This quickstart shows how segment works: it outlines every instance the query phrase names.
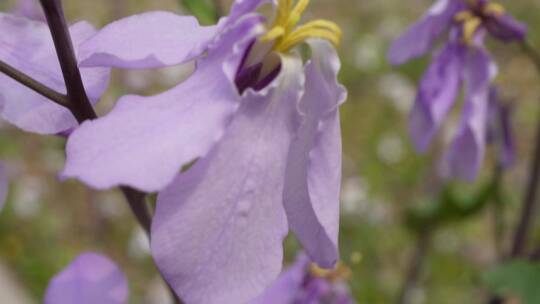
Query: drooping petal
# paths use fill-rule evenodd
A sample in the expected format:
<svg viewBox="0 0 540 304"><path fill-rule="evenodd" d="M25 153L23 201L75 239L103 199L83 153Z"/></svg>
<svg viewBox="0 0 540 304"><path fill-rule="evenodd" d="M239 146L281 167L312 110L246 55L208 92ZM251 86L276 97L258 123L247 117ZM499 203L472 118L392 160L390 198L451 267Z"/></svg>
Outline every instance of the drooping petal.
<svg viewBox="0 0 540 304"><path fill-rule="evenodd" d="M460 89L464 47L456 43L449 43L435 56L432 63L422 78L419 88L415 104L410 115L409 133L416 147L419 152L425 152L428 148L434 135L438 131L446 116L456 99Z"/></svg>
<svg viewBox="0 0 540 304"><path fill-rule="evenodd" d="M455 13L460 7L460 1L450 0L437 0L424 16L391 44L388 54L388 58L391 64L396 65L402 64L410 60L423 55L433 48L435 42L444 31L447 30Z"/></svg>
<svg viewBox="0 0 540 304"><path fill-rule="evenodd" d="M197 70L188 80L168 92L153 97L127 96L122 98L113 111L101 119L86 122L71 135L67 147L67 161L63 176L78 178L93 187L102 189L122 185L129 185L148 192L159 191L172 181L183 165L206 154L221 137L233 113L238 109L240 97L234 85L234 77L244 51L251 39L260 32L261 19L256 16L246 19L223 35L205 58L199 61Z"/></svg>
<svg viewBox="0 0 540 304"><path fill-rule="evenodd" d="M96 66L101 66L125 68L153 68L177 65L193 59L203 53L216 34L216 26L201 26L193 16L181 16L170 12L154 11L128 17L109 24L81 46L81 65L89 67Z"/></svg>
<svg viewBox="0 0 540 304"><path fill-rule="evenodd" d="M62 93L66 91L61 71L48 27L45 23L35 21L0 13L0 59L50 87ZM55 134L77 126L77 122L69 111L4 75L0 75L0 115L9 122L26 131L44 134ZM97 102L109 83L109 69L103 68L85 68L81 70L85 87L89 97L93 103ZM85 22L80 22L70 27L70 31L75 47L95 33L94 27Z"/></svg>
<svg viewBox="0 0 540 304"><path fill-rule="evenodd" d="M174 289L188 304L230 304L245 303L256 298L278 275L282 265L282 242L288 231L286 216L282 202L287 156L297 126L295 122L297 104L302 95L303 83L301 59L284 57L280 76L259 94L249 90L220 144L209 154L200 160L187 172L178 176L175 181L159 194L152 230L152 254L160 270Z"/></svg>
<svg viewBox="0 0 540 304"><path fill-rule="evenodd" d="M523 23L520 22L510 15L506 13L501 15L494 14L489 18L484 21L484 25L491 35L503 41L507 42L520 41L525 39L527 32L527 26Z"/></svg>
<svg viewBox="0 0 540 304"><path fill-rule="evenodd" d="M484 157L485 150L488 119L488 108L490 85L493 76L493 68L491 59L485 50L478 48L473 50L469 51L464 67L464 80L466 83L466 92L465 103L461 122L456 135L450 147L445 156L444 173L450 176L471 181L475 179L477 175Z"/></svg>
<svg viewBox="0 0 540 304"><path fill-rule="evenodd" d="M288 304L295 303L294 301L298 294L302 292L302 284L308 272L309 260L307 256L301 254L297 259L297 261L279 276L277 280L258 297L249 304Z"/></svg>
<svg viewBox="0 0 540 304"><path fill-rule="evenodd" d="M327 41L311 40L310 44L312 49L312 58L305 71L306 75L306 91L299 108L303 114L301 127L289 153L287 169L286 184L283 197L290 227L295 233L312 260L323 267L332 268L339 257L338 249L339 211L339 198L341 182L341 138L339 114L339 106L346 99L346 90L337 82L337 77L340 67L340 61L334 48Z"/></svg>
<svg viewBox="0 0 540 304"><path fill-rule="evenodd" d="M9 182L6 170L3 164L1 162L0 165L0 210L2 210L5 204L7 198Z"/></svg>
<svg viewBox="0 0 540 304"><path fill-rule="evenodd" d="M77 258L60 273L55 276L50 282L45 295L44 304L71 304L75 303L82 304L122 304L127 303L128 297L128 285L125 276L115 263L105 256L93 253L86 253L81 255Z"/></svg>

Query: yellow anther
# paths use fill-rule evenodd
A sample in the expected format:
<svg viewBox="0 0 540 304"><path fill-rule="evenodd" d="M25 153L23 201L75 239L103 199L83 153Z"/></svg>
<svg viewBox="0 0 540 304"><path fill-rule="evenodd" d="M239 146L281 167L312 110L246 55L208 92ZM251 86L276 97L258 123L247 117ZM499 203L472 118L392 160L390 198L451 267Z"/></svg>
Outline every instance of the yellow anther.
<svg viewBox="0 0 540 304"><path fill-rule="evenodd" d="M484 8L484 13L487 14L494 14L498 16L504 15L506 11L505 9L501 4L497 3L488 3Z"/></svg>
<svg viewBox="0 0 540 304"><path fill-rule="evenodd" d="M275 26L277 27L274 27L269 31L262 36L261 36L260 40L264 42L268 42L280 38L285 35L285 30L284 28L280 26Z"/></svg>
<svg viewBox="0 0 540 304"><path fill-rule="evenodd" d="M329 41L336 46L340 43L342 34L341 30L335 23L325 20L316 20L308 23L302 26L296 27L311 0L298 0L293 7L293 0L278 0L278 10L276 18L270 30L259 39L266 42L274 41L273 50L281 52L285 52L289 50L309 38L321 38Z"/></svg>
<svg viewBox="0 0 540 304"><path fill-rule="evenodd" d="M454 16L454 20L458 22L464 22L469 20L475 17L475 15L471 12L473 11L465 10L467 11L462 11L458 13Z"/></svg>
<svg viewBox="0 0 540 304"><path fill-rule="evenodd" d="M477 30L480 26L482 22L482 20L478 17L474 17L464 22L463 27L463 39L466 44L471 45L472 45L474 40L474 36Z"/></svg>
<svg viewBox="0 0 540 304"><path fill-rule="evenodd" d="M334 269L323 269L319 267L315 264L310 264L310 272L313 276L326 279L332 282L336 282L341 281L348 280L352 277L352 272L343 262L338 262Z"/></svg>

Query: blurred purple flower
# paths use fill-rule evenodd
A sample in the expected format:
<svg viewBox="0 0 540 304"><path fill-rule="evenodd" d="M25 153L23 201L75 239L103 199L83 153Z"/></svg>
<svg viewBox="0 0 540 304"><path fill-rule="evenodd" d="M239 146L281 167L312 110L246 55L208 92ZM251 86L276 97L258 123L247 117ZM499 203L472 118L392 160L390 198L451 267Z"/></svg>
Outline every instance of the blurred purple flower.
<svg viewBox="0 0 540 304"><path fill-rule="evenodd" d="M122 19L107 26L82 47L82 66L109 66L125 68L154 68L179 64L196 59L196 71L189 79L165 93L153 97L126 96L120 100L113 111L103 118L85 123L73 133L68 142L65 177L76 177L97 188L108 188L119 185L129 185L145 191L160 191L152 231L152 253L161 271L180 296L189 303L244 303L252 299L274 280L282 266L282 242L291 227L312 259L323 267L332 267L338 259L339 196L341 179L341 145L339 107L346 97L346 91L337 81L340 62L335 50L327 40L337 44L341 32L333 22L318 20L296 27L308 1L300 0L293 8L293 1L281 1L257 0L236 0L228 17L221 20L217 26L203 27L193 18L164 12L151 12ZM270 29L266 30L264 17L256 12L257 7L269 2L276 11L276 18ZM311 60L304 66L301 57L291 49L306 40L311 48ZM196 159L196 164L185 173L179 174L182 166Z"/></svg>
<svg viewBox="0 0 540 304"><path fill-rule="evenodd" d="M78 257L60 273L55 276L50 282L45 295L44 304L71 304L75 303L82 304L123 304L128 302L128 284L125 276L115 263L106 257L95 253L84 253Z"/></svg>
<svg viewBox="0 0 540 304"><path fill-rule="evenodd" d="M9 181L7 173L4 164L0 162L0 211L2 210L6 201L8 193Z"/></svg>
<svg viewBox="0 0 540 304"><path fill-rule="evenodd" d="M49 29L45 23L11 15L0 13L0 60L27 74L46 85L62 93L66 92L62 74ZM5 75L0 74L0 116L12 124L26 131L42 134L56 134L77 126L76 120L68 110L52 102ZM106 68L82 68L81 72L88 95L92 102L97 102L108 85L110 69ZM79 22L70 27L70 31L75 47L79 45L95 33L95 29L88 22Z"/></svg>
<svg viewBox="0 0 540 304"><path fill-rule="evenodd" d="M438 0L423 17L392 44L389 51L389 59L392 64L400 64L425 54L434 48L436 41L447 31L446 44L435 54L432 62L421 81L416 101L410 117L410 133L418 151L422 152L426 151L456 100L463 82L465 89L465 103L460 124L449 150L445 153L443 166L445 174L467 180L473 180L477 175L484 156L488 121L488 108L490 87L497 70L484 46L484 41L486 34L505 42L524 40L527 28L507 14L502 6L486 0L467 1L463 0Z"/></svg>
<svg viewBox="0 0 540 304"><path fill-rule="evenodd" d="M334 271L324 271L316 268L316 266L311 265L309 258L303 254L298 257L296 262L280 275L278 279L257 298L249 304L315 304L319 303L332 304L354 304L355 302L349 292L348 287L344 281L348 275L349 270L340 265Z"/></svg>

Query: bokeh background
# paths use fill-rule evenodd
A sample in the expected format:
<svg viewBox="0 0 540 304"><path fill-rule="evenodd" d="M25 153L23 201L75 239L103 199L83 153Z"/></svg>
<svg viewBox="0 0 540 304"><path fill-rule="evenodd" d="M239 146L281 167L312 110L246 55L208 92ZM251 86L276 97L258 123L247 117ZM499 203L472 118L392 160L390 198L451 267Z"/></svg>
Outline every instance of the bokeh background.
<svg viewBox="0 0 540 304"><path fill-rule="evenodd" d="M459 197L472 197L492 178L494 164L491 150L484 164L482 174L475 183L450 182L440 179L437 168L441 152L451 136L459 113L457 108L428 155L416 155L407 135L407 116L415 96L415 86L428 63L428 58L420 59L398 68L390 67L384 58L390 42L431 5L432 0L313 0L307 16L333 20L340 24L345 34L340 50L343 63L341 79L350 91L348 102L341 108L344 146L344 174L342 200L341 250L343 262L353 271L349 283L357 303L393 303L401 290L405 274L418 247L418 234L407 225L406 217L410 209L437 203L437 193L448 185ZM92 191L75 181L60 182L56 176L64 162L64 139L26 134L6 124L0 124L0 158L6 162L12 179L8 204L0 215L0 303L7 303L8 297L16 297L20 303L39 303L50 278L81 252L90 250L105 253L118 262L129 278L132 303L167 303L167 294L151 260L145 235L137 226L123 198L117 191L101 192ZM501 257L501 250L506 250L516 221L532 148L540 90L540 80L531 63L521 52L519 47L490 41L490 48L500 67L498 81L504 101L514 106L514 129L517 145L517 163L504 174L500 189L503 194L500 204L488 204L468 216L450 221L429 231L426 253L418 283L409 294L409 302L414 304L431 303L482 303L486 293L482 277ZM121 17L150 10L168 10L183 14L190 14L177 0L64 0L69 22L87 20L99 27ZM181 82L193 67L186 66L156 71L114 71L112 83L98 110L102 114L107 113L119 96L127 93L153 94ZM507 1L501 1L516 17L530 25L530 42L540 50L540 0ZM287 262L292 261L300 248L291 236L286 245ZM0 0L0 11L10 11L15 1ZM536 227L533 238L540 242L540 229Z"/></svg>

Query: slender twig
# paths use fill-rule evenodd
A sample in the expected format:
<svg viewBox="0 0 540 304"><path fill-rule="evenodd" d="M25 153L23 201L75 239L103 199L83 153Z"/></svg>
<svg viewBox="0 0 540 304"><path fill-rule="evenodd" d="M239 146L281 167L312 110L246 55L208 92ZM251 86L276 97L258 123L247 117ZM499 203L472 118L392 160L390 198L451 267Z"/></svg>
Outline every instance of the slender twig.
<svg viewBox="0 0 540 304"><path fill-rule="evenodd" d="M0 60L0 72L3 73L18 82L31 89L37 93L49 99L57 104L69 109L70 107L69 101L67 96L56 91L38 81L24 73L16 69L5 62Z"/></svg>
<svg viewBox="0 0 540 304"><path fill-rule="evenodd" d="M86 120L98 118L86 94L82 79L75 55L72 42L65 19L64 14L60 0L40 0L42 6L50 29L63 75L66 84L67 94L72 105L71 110L73 114L80 123Z"/></svg>
<svg viewBox="0 0 540 304"><path fill-rule="evenodd" d="M142 227L148 235L150 235L151 221L151 217L149 216L150 212L148 205L145 201L146 195L143 193L128 187L121 187L121 190L128 202L133 213Z"/></svg>
<svg viewBox="0 0 540 304"><path fill-rule="evenodd" d="M513 243L510 255L514 258L523 255L526 249L526 244L532 225L533 225L534 213L538 199L538 187L540 179L540 110L539 108L538 117L538 124L536 132L536 136L532 162L530 168L528 180L523 201L523 206L519 222L514 236ZM540 74L540 54L532 47L527 43L523 43L522 48L534 64Z"/></svg>
<svg viewBox="0 0 540 304"><path fill-rule="evenodd" d="M416 286L421 274L425 261L429 247L431 236L430 232L426 231L422 231L417 237L415 251L412 256L409 265L403 285L397 299L396 304L407 304L409 299L411 290Z"/></svg>
<svg viewBox="0 0 540 304"><path fill-rule="evenodd" d="M540 108L538 113L535 143L532 162L529 171L529 175L524 194L522 210L514 236L510 253L510 258L517 258L526 255L527 242L533 223L536 206L538 199L538 187L540 180ZM528 42L524 42L520 45L523 51L533 63L540 74L540 55ZM487 302L489 304L500 304L504 303L504 298L499 296L491 296ZM540 248L539 251L533 253L531 259L535 259L537 255L540 256Z"/></svg>
<svg viewBox="0 0 540 304"><path fill-rule="evenodd" d="M77 63L71 39L68 30L61 4L59 0L40 0L49 25L66 85L68 99L71 104L70 109L73 114L80 123L86 120L98 118L86 94L82 79ZM123 188L124 194L142 227L148 232L151 221L150 213L145 212L146 204L144 200L144 194L133 189Z"/></svg>
<svg viewBox="0 0 540 304"><path fill-rule="evenodd" d="M67 95L71 104L70 110L79 122L98 118L88 98L85 90L68 29L60 0L40 0L42 6L51 32L64 78L67 90ZM129 204L131 209L139 223L147 233L149 235L151 224L151 217L148 206L145 201L145 194L129 187L122 187L121 189ZM172 295L177 303L181 302L173 291Z"/></svg>

